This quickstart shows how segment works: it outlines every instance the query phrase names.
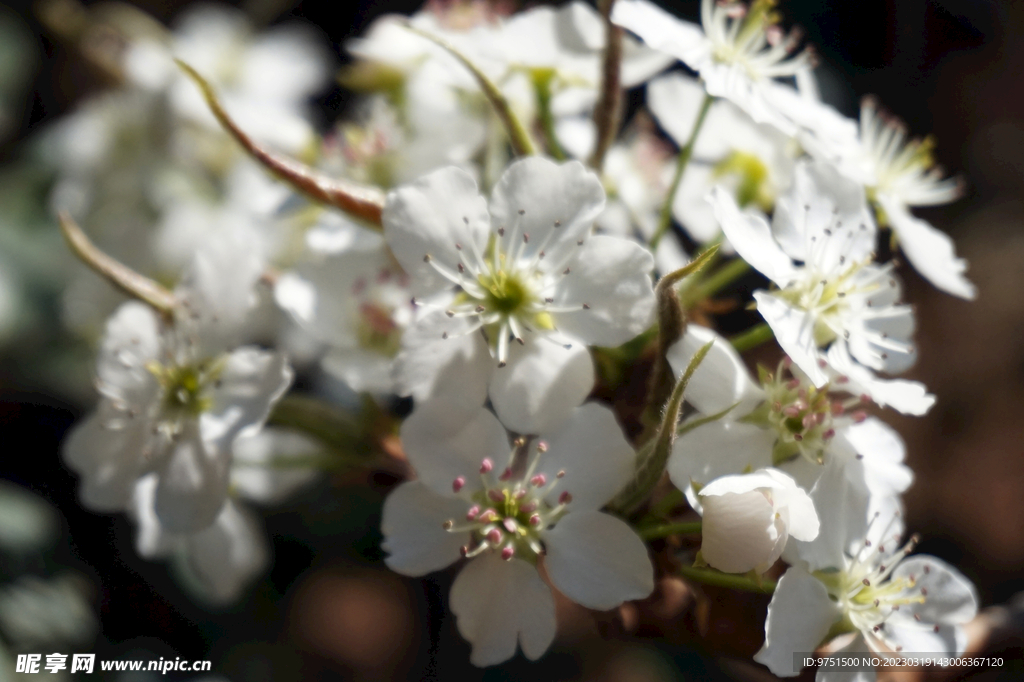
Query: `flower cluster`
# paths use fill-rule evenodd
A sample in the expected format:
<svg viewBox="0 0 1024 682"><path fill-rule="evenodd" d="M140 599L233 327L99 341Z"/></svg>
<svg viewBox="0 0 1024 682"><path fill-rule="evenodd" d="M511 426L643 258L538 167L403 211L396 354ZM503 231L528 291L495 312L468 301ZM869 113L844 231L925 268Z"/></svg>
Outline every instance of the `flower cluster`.
<svg viewBox="0 0 1024 682"><path fill-rule="evenodd" d="M899 434L883 420L883 408L923 417L936 400L920 382L900 378L916 361L914 308L903 301L898 263L879 259L878 241L889 228L911 264L940 289L967 299L975 295L949 239L909 210L956 199L960 184L934 165L930 142L914 140L867 99L858 125L819 99L814 58L797 31L784 32L772 1L701 3L701 26L679 20L645 0L617 0L603 16L581 1L506 15L477 1L433 3L413 18L386 16L345 46L353 58L340 81L362 94L349 116L320 140L299 107L326 70L320 53L283 28L257 37L227 14L206 10L157 43L136 36L120 59L127 83L71 117L50 143L69 155L52 201L85 223L94 244L64 215L64 229L86 264L135 300L121 301L106 324L95 374L100 405L64 442L64 460L81 478L81 501L95 511L127 512L137 526L140 555L177 558L215 602L234 599L270 560L259 519L240 499L280 502L323 469L388 466L403 480L384 501L381 524L387 567L415 578L462 563L448 601L477 666L544 654L556 636L555 593L587 609L606 611L649 596L666 572L760 587L779 574L757 660L778 675L793 675L793 651L810 651L841 633L855 635L844 650L911 650L940 657L964 651L963 626L978 609L972 586L955 569L932 557L908 557L914 541L900 547L902 495L913 482ZM751 301L764 322L732 341L715 332L716 292L751 268L762 276ZM109 307L74 280L68 290L70 322L84 329ZM157 113L174 122L172 140L119 130L115 113L144 129ZM772 338L782 353L752 374L740 352ZM620 127L621 88L642 88L647 108ZM700 529L701 544L644 542L677 534L678 523ZM298 370L306 397L285 396ZM394 397L412 399L399 419Z"/></svg>

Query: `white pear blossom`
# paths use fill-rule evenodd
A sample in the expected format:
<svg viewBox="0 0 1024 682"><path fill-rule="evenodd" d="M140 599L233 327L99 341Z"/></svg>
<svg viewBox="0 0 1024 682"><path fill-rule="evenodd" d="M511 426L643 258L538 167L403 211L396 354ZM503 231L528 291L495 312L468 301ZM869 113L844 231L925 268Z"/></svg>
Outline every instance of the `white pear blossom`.
<svg viewBox="0 0 1024 682"><path fill-rule="evenodd" d="M674 446L667 468L673 483L685 492L694 509L701 510L703 487L722 477L773 467L794 478L806 491L812 491L826 471L836 470L850 497L856 498L863 509L874 508L906 491L913 479L911 471L903 464L905 448L898 434L881 420L867 415L861 408L862 397L844 376L832 376L832 381L819 389L785 359L772 373L760 367L758 381L751 378L740 357L726 340L705 327L690 324L683 338L669 349L668 358L676 374L682 374L694 352L709 341L716 341L688 383L687 399L699 412L688 420Z"/></svg>
<svg viewBox="0 0 1024 682"><path fill-rule="evenodd" d="M965 276L967 262L956 256L953 240L927 222L916 217L909 210L914 207L942 205L958 199L963 193L963 181L958 178L946 178L943 169L937 165L932 153L934 142L931 138L908 140L904 123L881 112L875 99L868 97L862 101L859 131L842 129L838 133L828 116L810 119L808 132L800 138L812 154L834 163L841 173L863 185L879 211L880 218L892 228L907 259L924 277L941 290L965 299L974 299L976 288Z"/></svg>
<svg viewBox="0 0 1024 682"><path fill-rule="evenodd" d="M410 285L425 313L405 334L395 373L401 391L421 400L441 394L474 410L489 396L502 422L521 433L541 433L562 419L591 392L594 368L584 345L618 346L643 331L652 322L654 299L650 275L654 258L640 244L609 236L590 234L592 223L606 204L600 180L578 162L560 164L534 156L511 164L495 188L489 206L470 176L456 168L442 169L389 193L383 213L384 234L392 253L410 277Z"/></svg>
<svg viewBox="0 0 1024 682"><path fill-rule="evenodd" d="M76 427L63 446L65 462L83 477L81 495L84 505L99 511L125 510L136 480L151 472L157 473L156 513L163 525L174 532L194 532L207 527L217 519L226 498L232 443L240 435L256 432L292 380L292 372L284 355L250 346L232 349L253 300L252 288L263 264L245 244L232 239L214 240L197 256L182 285L175 291L179 303L169 321L148 306L134 301L123 304L108 323L97 366L96 384L102 398L96 412Z"/></svg>
<svg viewBox="0 0 1024 682"><path fill-rule="evenodd" d="M481 409L469 420L453 428L447 404L425 403L401 427L405 449L420 478L397 487L385 502L382 525L388 567L415 577L446 567L462 556L472 558L454 582L450 601L461 634L473 644L472 663L483 666L498 663L514 655L518 641L527 657L535 660L547 649L555 635L554 601L534 566L541 560L550 583L572 600L591 609L608 610L625 601L643 598L653 590L653 570L643 542L623 521L598 511L632 476L635 455L609 409L592 403L576 408L565 425L540 438L518 437L510 445L505 429L491 413Z"/></svg>
<svg viewBox="0 0 1024 682"><path fill-rule="evenodd" d="M325 370L341 379L354 390L381 393L394 393L391 364L400 347L402 333L412 321L413 311L407 277L387 251L381 237L343 219L341 225L322 225L307 233L307 257L292 270L280 277L274 289L277 302L317 339L328 345L329 350L322 363Z"/></svg>
<svg viewBox="0 0 1024 682"><path fill-rule="evenodd" d="M836 653L869 652L876 654L910 653L917 657L933 659L963 654L967 640L962 626L976 616L978 599L972 584L954 568L931 555L907 556L913 549L915 539L900 547L901 525L898 516L876 516L866 535L851 536L845 516L850 512L841 499L825 499L824 495L816 498L823 531L814 542L798 545L796 564L790 567L777 584L768 612L765 644L754 658L779 676L796 676L793 652L811 652L830 637L845 633L851 638ZM819 682L839 682L849 675L821 665L816 676ZM870 672L857 679L873 680L875 676Z"/></svg>
<svg viewBox="0 0 1024 682"><path fill-rule="evenodd" d="M706 197L713 185L727 187L741 209L770 214L777 198L790 188L798 148L794 140L771 126L754 122L748 115L727 100L716 100L710 107L694 146L693 154L673 201L673 216L696 241L707 243L721 235L721 230ZM680 73L671 73L652 80L647 89L648 105L661 126L680 148L687 143L701 105L702 88L697 81Z"/></svg>
<svg viewBox="0 0 1024 682"><path fill-rule="evenodd" d="M792 478L775 469L767 468L750 473L719 477L701 489L702 520L701 531L702 537L701 556L708 565L727 573L765 572L780 558L790 536L801 541L812 541L819 533L819 521L811 498Z"/></svg>
<svg viewBox="0 0 1024 682"><path fill-rule="evenodd" d="M789 113L797 91L774 79L795 76L810 69L812 65L810 54L807 50L794 54L800 42L799 32L783 33L771 0L756 0L748 7L738 2L718 3L713 0L701 0L701 27L676 18L647 0L624 0L615 4L612 16L614 22L639 36L650 47L675 57L699 74L709 95L727 99L751 116L758 123L769 123L788 135L796 134L797 127Z"/></svg>
<svg viewBox="0 0 1024 682"><path fill-rule="evenodd" d="M824 369L829 357L820 351L829 346L844 345L856 361L870 369L898 373L908 369L916 359L916 350L910 340L915 325L911 307L899 304L901 289L891 264L877 265L872 261L876 231L861 188L838 175L832 167L822 164L803 163L798 166L792 191L779 199L771 228L763 218L740 212L731 194L717 187L709 197L724 232L743 258L773 281L779 290L754 292L759 311L771 327L781 347L818 387L829 379Z"/></svg>

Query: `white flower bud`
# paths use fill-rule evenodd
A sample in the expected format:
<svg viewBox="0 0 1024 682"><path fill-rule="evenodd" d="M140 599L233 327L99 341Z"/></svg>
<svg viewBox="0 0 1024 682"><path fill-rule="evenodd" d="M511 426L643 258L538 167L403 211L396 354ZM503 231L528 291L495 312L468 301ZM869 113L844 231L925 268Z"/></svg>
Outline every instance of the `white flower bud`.
<svg viewBox="0 0 1024 682"><path fill-rule="evenodd" d="M790 535L801 541L811 541L818 535L819 521L812 500L790 477L775 469L764 469L749 474L725 476L713 481L699 492L703 511L701 556L711 567L729 573L764 572L781 556Z"/></svg>

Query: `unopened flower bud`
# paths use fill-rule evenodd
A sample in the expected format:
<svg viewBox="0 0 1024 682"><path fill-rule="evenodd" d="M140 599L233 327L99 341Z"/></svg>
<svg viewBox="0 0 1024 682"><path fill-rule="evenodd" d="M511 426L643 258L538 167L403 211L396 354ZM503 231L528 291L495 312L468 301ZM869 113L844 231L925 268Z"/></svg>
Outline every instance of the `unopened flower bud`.
<svg viewBox="0 0 1024 682"><path fill-rule="evenodd" d="M780 557L790 535L802 541L811 541L818 535L819 521L812 500L790 477L774 469L764 469L750 474L725 476L714 480L702 489L699 494L703 510L701 555L710 566L727 573L745 573L752 570L763 573Z"/></svg>

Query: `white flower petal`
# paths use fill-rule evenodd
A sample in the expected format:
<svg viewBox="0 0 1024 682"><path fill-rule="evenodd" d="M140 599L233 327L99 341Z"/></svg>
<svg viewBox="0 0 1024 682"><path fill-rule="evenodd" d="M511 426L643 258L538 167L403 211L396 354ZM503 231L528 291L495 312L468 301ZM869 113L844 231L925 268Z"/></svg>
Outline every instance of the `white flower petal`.
<svg viewBox="0 0 1024 682"><path fill-rule="evenodd" d="M493 414L479 406L467 421L465 414L453 417L444 401L435 400L417 405L412 415L403 422L400 432L405 453L423 483L440 495L450 495L455 477L464 476L470 489L480 485L478 474L483 458L490 458L495 467L502 467L509 457L510 447L506 431Z"/></svg>
<svg viewBox="0 0 1024 682"><path fill-rule="evenodd" d="M527 658L535 660L545 652L553 640L556 632L554 601L549 588L541 580L535 568L521 560L504 561L494 552L487 552L483 555L470 561L457 577L452 586L449 602L450 608L456 616L459 631L473 646L470 660L475 666L486 666L496 664L515 656L517 640Z"/></svg>
<svg viewBox="0 0 1024 682"><path fill-rule="evenodd" d="M869 258L875 247L877 228L868 207L863 186L840 175L833 165L822 162L802 161L795 166L793 189L778 200L772 223L773 232L781 247L793 260L811 262L822 272L833 272L844 263L857 263Z"/></svg>
<svg viewBox="0 0 1024 682"><path fill-rule="evenodd" d="M161 346L160 324L152 308L137 301L130 301L121 305L107 323L97 362L97 376L100 392L107 397L123 401L133 406L143 405L152 400L158 390L158 383L146 367L147 362L160 358Z"/></svg>
<svg viewBox="0 0 1024 682"><path fill-rule="evenodd" d="M393 359L375 351L362 348L339 348L330 350L321 360L321 366L325 371L341 380L354 391L361 393L366 392L378 394L394 393Z"/></svg>
<svg viewBox="0 0 1024 682"><path fill-rule="evenodd" d="M844 466L840 461L828 461L810 493L816 509L820 526L818 535L809 542L794 541L786 551L786 559L797 557L807 563L811 570L843 569L846 564L846 552L851 549L858 552L863 546L863 539L869 525L869 499L865 496L866 491L851 484ZM885 523L875 523L877 527L884 528Z"/></svg>
<svg viewBox="0 0 1024 682"><path fill-rule="evenodd" d="M522 250L522 258L531 259L543 248L546 255L537 268L560 263L587 233L605 205L605 192L597 176L577 161L559 164L539 156L531 156L516 161L506 170L493 190L490 206L492 221L496 228L505 227L505 240L516 244L524 234L529 234L529 242Z"/></svg>
<svg viewBox="0 0 1024 682"><path fill-rule="evenodd" d="M318 455L323 451L318 442L298 432L277 428L267 428L257 434L237 439L233 446L234 455L230 475L230 485L235 494L263 504L278 504L320 476L320 471L312 463L307 466L292 466L295 462Z"/></svg>
<svg viewBox="0 0 1024 682"><path fill-rule="evenodd" d="M907 614L900 613L911 619L914 615L920 616L921 622L928 624L940 623L963 624L969 622L977 615L979 599L974 585L957 570L942 560L926 555L914 555L901 562L893 572L893 580L913 576L917 583L912 592L919 592L922 587L928 591L924 603L916 603L906 606Z"/></svg>
<svg viewBox="0 0 1024 682"><path fill-rule="evenodd" d="M795 276L795 269L791 259L782 250L776 241L767 222L760 216L748 213L741 212L731 194L721 186L715 186L707 197L714 210L715 216L723 231L739 255L752 266L780 286L785 286L791 282Z"/></svg>
<svg viewBox="0 0 1024 682"><path fill-rule="evenodd" d="M840 618L841 612L837 604L831 601L824 585L817 579L799 567L793 566L779 580L769 606L765 627L765 643L754 657L755 661L767 666L772 673L781 677L795 676L800 670L794 668L793 652L812 652L823 640L833 623Z"/></svg>
<svg viewBox="0 0 1024 682"><path fill-rule="evenodd" d="M699 113L705 92L703 87L698 80L677 72L671 72L651 81L647 86L646 95L648 107L658 123L680 148L687 143ZM706 129L702 129L702 134L698 136L694 152L697 158L718 158L728 153L730 148L724 141L714 138L709 140ZM709 111L707 115L708 121L714 117L714 111ZM690 167L684 177L690 176ZM713 103L712 108L718 108Z"/></svg>
<svg viewBox="0 0 1024 682"><path fill-rule="evenodd" d="M203 413L200 418L203 436L208 441L221 441L221 447L225 447L239 435L251 435L259 430L269 414L271 408L283 395L291 383L293 373L285 355L281 353L265 351L249 345L235 350L227 357L219 378L219 385L214 388L212 395L213 404L209 411Z"/></svg>
<svg viewBox="0 0 1024 682"><path fill-rule="evenodd" d="M693 68L710 53L710 44L701 27L691 23L682 21L646 0L624 0L613 5L612 22L638 35L650 48L672 55Z"/></svg>
<svg viewBox="0 0 1024 682"><path fill-rule="evenodd" d="M828 381L828 377L819 363L820 356L814 338L815 317L810 313L791 306L782 299L763 290L753 292L758 311L769 325L782 349L816 386L821 387Z"/></svg>
<svg viewBox="0 0 1024 682"><path fill-rule="evenodd" d="M428 255L453 274L464 256L455 246L460 243L470 254L475 247L481 254L486 247L490 223L485 199L480 195L475 180L465 171L456 167L446 167L433 172L410 184L399 187L388 194L382 216L385 237L392 252L405 270L424 291L433 291L450 285L450 281L442 278L424 258Z"/></svg>
<svg viewBox="0 0 1024 682"><path fill-rule="evenodd" d="M598 509L610 500L631 479L636 456L610 409L596 403L587 403L575 409L565 424L557 432L541 435L548 445L548 451L541 456L537 471L545 473L550 481L560 471L565 471L565 476L560 485L549 494L552 502L564 491L569 491L573 496L572 510Z"/></svg>
<svg viewBox="0 0 1024 682"><path fill-rule="evenodd" d="M815 678L816 682L877 682L877 671L873 668L862 670L844 670L828 665L823 665L818 668ZM863 636L859 632L845 645L835 651L830 655L840 657L860 657L873 654Z"/></svg>
<svg viewBox="0 0 1024 682"><path fill-rule="evenodd" d="M967 261L956 256L954 243L951 238L928 223L912 215L905 205L886 195L880 194L878 200L898 237L900 245L907 258L918 272L939 289L964 299L973 300L977 293L976 287L964 275L967 269Z"/></svg>
<svg viewBox="0 0 1024 682"><path fill-rule="evenodd" d="M539 334L526 334L524 345L512 344L509 350L508 366L495 370L491 380L489 394L496 413L507 428L522 434L544 434L558 427L592 390L595 379L593 363L588 350L577 342L566 348L556 342L541 338Z"/></svg>
<svg viewBox="0 0 1024 682"><path fill-rule="evenodd" d="M777 528L775 521L775 510L771 503L761 491L731 492L705 495L702 489L700 496L702 507L702 536L701 555L710 566L727 573L744 573L756 569L765 570L780 556L785 543L785 528ZM741 479L745 476L735 476L728 479ZM719 479L710 486L726 479Z"/></svg>
<svg viewBox="0 0 1024 682"><path fill-rule="evenodd" d="M692 482L704 485L723 476L738 474L771 466L772 447L776 437L773 431L749 424L731 421L726 418L700 426L682 435L677 439L667 465L667 469L673 484L686 493L691 505L700 512L700 501L693 492Z"/></svg>
<svg viewBox="0 0 1024 682"><path fill-rule="evenodd" d="M576 312L560 313L555 316L558 330L583 340L586 344L611 347L621 345L647 329L653 322L655 299L650 273L654 267L654 258L648 250L635 242L612 236L597 235L588 238L569 262L570 274L561 279L554 297L557 306L589 306Z"/></svg>
<svg viewBox="0 0 1024 682"><path fill-rule="evenodd" d="M185 543L187 565L199 584L203 597L216 604L226 604L238 599L248 583L266 568L270 561L270 550L264 530L255 514L228 501L213 525L205 530L188 537Z"/></svg>
<svg viewBox="0 0 1024 682"><path fill-rule="evenodd" d="M854 362L844 343L834 343L829 349L827 355L827 363L838 374L848 378L846 389L855 394L865 394L871 397L872 401L882 407L889 406L903 413L919 416L926 414L935 403L935 396L928 393L926 387L920 382L896 379L883 379L878 377L869 369Z"/></svg>
<svg viewBox="0 0 1024 682"><path fill-rule="evenodd" d="M882 497L899 495L906 491L913 482L913 472L903 464L905 456L905 446L897 431L873 416L860 423L852 425L843 430L842 435L860 457L856 462L863 469L862 476L866 487L871 495Z"/></svg>
<svg viewBox="0 0 1024 682"><path fill-rule="evenodd" d="M133 484L148 466L144 455L151 430L148 421L140 417L130 421L121 413L115 411L107 400L102 400L96 412L75 426L63 444L62 453L65 463L82 477L79 494L83 506L95 511L110 512L123 510L129 501ZM112 422L123 423L124 427L115 429L104 427Z"/></svg>
<svg viewBox="0 0 1024 682"><path fill-rule="evenodd" d="M966 645L966 635L960 625L940 625L938 631L917 622L902 614L898 613L887 621L883 640L886 653L899 647L900 652L911 652L931 659L962 654ZM882 649L881 645L872 648Z"/></svg>
<svg viewBox="0 0 1024 682"><path fill-rule="evenodd" d="M708 328L690 324L682 338L670 347L666 355L677 378L683 374L697 351L710 341L715 341L704 359L693 374L687 387L685 399L705 415L712 415L736 405L725 418L737 419L747 415L764 399L764 392L751 378L744 362L728 340Z"/></svg>
<svg viewBox="0 0 1024 682"><path fill-rule="evenodd" d="M702 244L710 242L720 235L722 231L716 218L714 209L707 199L708 191L717 183L713 166L694 164L687 169L673 199L672 212L674 218L694 240ZM723 237L720 253L724 255L735 253L732 245ZM659 243L659 250L663 243L670 241L666 239Z"/></svg>
<svg viewBox="0 0 1024 682"><path fill-rule="evenodd" d="M653 569L644 543L626 523L610 515L595 511L570 512L551 529L542 533L546 549L545 567L553 585L575 603L597 610L608 610L626 601L646 598L654 589Z"/></svg>
<svg viewBox="0 0 1024 682"><path fill-rule="evenodd" d="M135 548L139 555L148 559L167 557L179 544L180 536L166 531L157 517L154 506L155 497L159 474L151 473L138 479L132 491L131 502L127 512L129 516L136 525Z"/></svg>
<svg viewBox="0 0 1024 682"><path fill-rule="evenodd" d="M161 469L156 491L155 506L156 514L164 528L170 532L197 532L206 528L215 521L221 510L227 497L228 471L230 452L208 447L200 437L198 425L192 420L185 420L183 428L169 449L167 460Z"/></svg>
<svg viewBox="0 0 1024 682"><path fill-rule="evenodd" d="M388 554L385 562L393 570L404 575L419 576L442 569L458 560L460 556L460 548L470 542L469 532L449 532L442 527L446 520L453 520L457 523L464 519L468 506L466 502L457 498L440 496L420 481L412 481L401 484L392 491L385 501L382 512L381 529L384 536L382 547Z"/></svg>
<svg viewBox="0 0 1024 682"><path fill-rule="evenodd" d="M239 223L218 231L204 240L201 248L197 251L176 291L188 306L188 315L198 320L199 342L205 355L213 355L235 345L248 315L257 302L254 287L265 267L262 241L249 223Z"/></svg>
<svg viewBox="0 0 1024 682"><path fill-rule="evenodd" d="M486 401L488 384L497 364L490 355L488 346L479 333L465 333L467 323L466 318L449 319L441 310L427 314L403 333L401 350L395 360L393 374L399 395L410 395L418 402L438 397L446 402L453 412L471 414ZM449 338L442 338L443 333L449 333Z"/></svg>

